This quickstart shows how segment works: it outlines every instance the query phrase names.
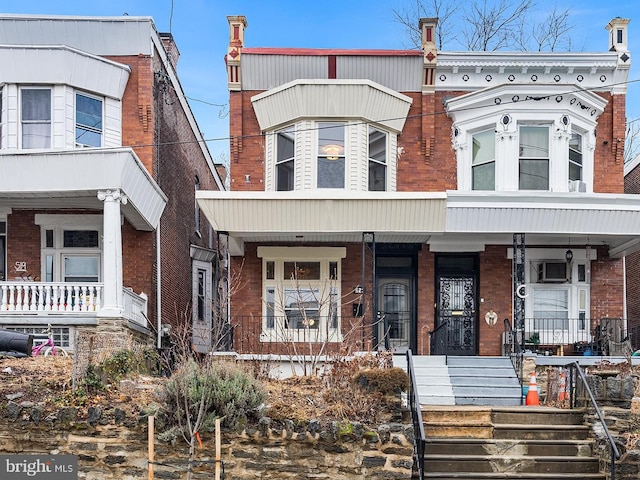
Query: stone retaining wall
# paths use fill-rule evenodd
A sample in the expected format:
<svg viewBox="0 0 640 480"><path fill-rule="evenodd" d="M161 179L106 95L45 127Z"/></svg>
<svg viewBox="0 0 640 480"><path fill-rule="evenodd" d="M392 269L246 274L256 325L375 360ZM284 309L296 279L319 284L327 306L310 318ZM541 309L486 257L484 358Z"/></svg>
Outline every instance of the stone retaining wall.
<svg viewBox="0 0 640 480"><path fill-rule="evenodd" d="M376 430L370 430L358 423L334 423L324 426L314 420L304 427L300 427L289 421L277 426L269 418L262 418L257 426L238 433L225 431L222 435L222 459L227 479L241 480L256 479L300 479L304 478L348 480L365 479L410 479L412 470L413 432L411 425L396 423L380 425ZM147 418L129 418L122 410L114 409L106 413L95 407L89 408L83 418L79 418L79 411L74 408L63 408L50 415L34 405L9 401L0 416L0 453L73 454L79 457L79 479L92 480L132 480L147 479L148 467ZM185 479L189 447L180 439L173 445L155 441L155 479ZM198 462L194 465L195 478L213 478L215 451L215 441L212 434L202 434L203 448L197 451Z"/></svg>

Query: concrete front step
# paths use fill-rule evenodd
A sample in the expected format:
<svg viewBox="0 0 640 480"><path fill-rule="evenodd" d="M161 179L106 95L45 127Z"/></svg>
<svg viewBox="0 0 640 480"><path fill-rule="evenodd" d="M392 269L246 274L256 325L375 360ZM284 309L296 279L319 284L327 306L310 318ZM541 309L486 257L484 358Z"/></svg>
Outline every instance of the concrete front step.
<svg viewBox="0 0 640 480"><path fill-rule="evenodd" d="M458 455L445 457L441 455L425 455L425 471L441 472L490 473L544 473L562 474L567 473L599 473L599 460L594 457L538 456L510 456L488 455Z"/></svg>
<svg viewBox="0 0 640 480"><path fill-rule="evenodd" d="M522 456L530 455L535 456L562 456L589 457L593 456L594 440L524 440L477 439L469 438L465 439L453 438L427 438L425 447L425 451L430 455L484 455L488 454Z"/></svg>
<svg viewBox="0 0 640 480"><path fill-rule="evenodd" d="M427 440L425 446L425 478L436 480L500 480L504 479L517 480L537 479L542 480L605 480L605 475L599 472L599 459L593 455L594 441L589 439L590 429L583 422L583 412L545 407L531 407L423 406L422 410Z"/></svg>
<svg viewBox="0 0 640 480"><path fill-rule="evenodd" d="M601 473L539 473L533 472L504 473L462 472L441 473L437 472L425 472L424 478L432 480L606 480L606 475Z"/></svg>

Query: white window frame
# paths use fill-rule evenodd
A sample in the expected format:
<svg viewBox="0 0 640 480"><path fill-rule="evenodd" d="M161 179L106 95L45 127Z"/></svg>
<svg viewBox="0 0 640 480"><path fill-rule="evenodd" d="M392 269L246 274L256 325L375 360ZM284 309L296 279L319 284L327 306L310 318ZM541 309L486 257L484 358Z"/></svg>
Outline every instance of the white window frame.
<svg viewBox="0 0 640 480"><path fill-rule="evenodd" d="M275 139L274 180L275 191L289 191L295 189L296 180L296 130L295 125L290 125L290 126L277 130L274 135ZM290 163L291 163L293 173L293 177L291 183L291 189L280 189L279 175L281 168ZM293 143L293 154L291 157L287 156L280 157L280 138L287 135L292 137Z"/></svg>
<svg viewBox="0 0 640 480"><path fill-rule="evenodd" d="M64 259L68 257L98 257L98 282L103 282L102 249L103 227L102 216L92 215L59 215L37 214L35 223L41 227L41 281L48 281L47 276L48 257L51 257L53 269L51 281L56 282L64 282L65 275L64 270ZM97 248L89 247L68 248L64 246L64 231L79 230L96 231L98 236L98 244ZM47 246L47 230L53 231L53 246Z"/></svg>
<svg viewBox="0 0 640 480"><path fill-rule="evenodd" d="M346 257L346 249L342 247L270 247L260 246L258 250L258 257L262 258L263 310L260 342L340 342L343 340L341 328L341 260ZM288 328L286 322L285 291L302 291L315 290L318 296L318 326L307 325L300 328ZM284 262L317 262L321 265L319 279L309 280L284 279ZM329 272L331 265L337 269L333 275ZM270 262L274 266L273 270L266 268ZM273 278L269 278L268 271L273 273Z"/></svg>
<svg viewBox="0 0 640 480"><path fill-rule="evenodd" d="M104 143L105 107L105 103L104 98L82 91L76 90L74 93L74 122L75 126L74 131L74 139L76 147L88 147L93 148L102 147ZM101 126L99 129L94 126L90 126L78 123L78 110L77 99L79 95L94 100L99 101L101 105ZM77 131L80 128L99 135L100 139L100 145L95 145L85 144L81 142L78 142L78 138Z"/></svg>
<svg viewBox="0 0 640 480"><path fill-rule="evenodd" d="M19 137L20 139L20 148L25 149L51 148L53 141L53 115L54 111L53 106L53 86L48 85L46 86L23 86L19 88L19 103L20 119L19 123L20 133ZM23 120L23 95L25 90L48 90L50 97L50 107L48 123L49 127L48 144L42 147L26 147L24 140L24 127L25 123L34 125L39 124L46 124L48 121L38 120Z"/></svg>
<svg viewBox="0 0 640 480"><path fill-rule="evenodd" d="M573 259L568 270L568 282L546 283L538 281L538 265L542 262L566 262L566 249L559 249L527 248L527 262L528 268L525 269L525 280L526 288L525 307L527 324L525 328L526 332L539 332L540 344L570 344L580 341L590 340L591 328L589 324L590 314L590 280L591 262L597 260L597 251L593 249L572 248ZM578 321L578 328L570 328L536 329L534 322L536 291L553 290L567 292L568 305L567 314L570 321ZM583 278L579 275L580 265L585 273ZM580 319L585 320L581 325Z"/></svg>
<svg viewBox="0 0 640 480"><path fill-rule="evenodd" d="M382 129L369 125L368 128L367 144L368 158L369 165L367 170L368 174L368 180L367 182L369 191L388 191L388 185L389 145L389 133ZM382 134L384 138L380 142L384 144L384 159L375 158L372 154L371 149L372 144L371 137L376 134ZM371 189L371 170L377 166L382 168L384 172L384 184L381 189Z"/></svg>
<svg viewBox="0 0 640 480"><path fill-rule="evenodd" d="M6 115L4 111L4 107L6 103L4 99L4 95L5 89L0 86L0 149L2 149L5 143L3 140L3 136L6 132L6 127L4 127L4 122Z"/></svg>
<svg viewBox="0 0 640 480"><path fill-rule="evenodd" d="M192 259L192 310L192 342L195 350L201 353L205 353L211 349L211 338L213 314L212 310L213 292L213 268L212 263L199 260ZM202 300L203 316L199 317L199 301ZM205 283L202 289L200 283L200 273L204 277Z"/></svg>
<svg viewBox="0 0 640 480"><path fill-rule="evenodd" d="M392 192L396 190L398 155L394 154L397 149L398 133L377 124L370 124L363 122L352 122L342 119L304 119L270 131L266 133L265 191L278 191L276 165L278 161L277 142L277 134L284 129L295 129L294 184L294 191L317 191L321 192L344 191L369 191L369 157L368 153L369 131L369 125L386 134L386 191ZM318 164L318 124L327 122L332 123L344 123L345 127L344 152L340 157L344 156L345 168L344 188L317 188Z"/></svg>

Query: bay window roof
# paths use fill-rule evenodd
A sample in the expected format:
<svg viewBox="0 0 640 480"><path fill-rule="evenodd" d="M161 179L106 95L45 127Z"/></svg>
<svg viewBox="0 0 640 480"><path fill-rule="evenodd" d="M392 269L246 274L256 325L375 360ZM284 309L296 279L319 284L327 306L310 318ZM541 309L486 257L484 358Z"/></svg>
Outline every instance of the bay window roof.
<svg viewBox="0 0 640 480"><path fill-rule="evenodd" d="M407 96L369 80L358 80L304 79L290 82L252 97L252 102L261 130L265 131L273 129L301 118L325 118L364 119L376 123L396 132L402 131L412 100Z"/></svg>

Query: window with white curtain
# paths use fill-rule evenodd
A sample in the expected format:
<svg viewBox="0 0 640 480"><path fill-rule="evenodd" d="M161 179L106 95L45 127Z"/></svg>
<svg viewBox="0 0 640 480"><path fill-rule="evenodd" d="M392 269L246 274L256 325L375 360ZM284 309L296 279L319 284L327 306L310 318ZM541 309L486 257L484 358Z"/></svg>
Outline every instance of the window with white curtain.
<svg viewBox="0 0 640 480"><path fill-rule="evenodd" d="M26 149L47 148L51 148L51 104L51 88L40 88L30 87L20 89L21 99L21 108L20 113L22 133L22 148Z"/></svg>

